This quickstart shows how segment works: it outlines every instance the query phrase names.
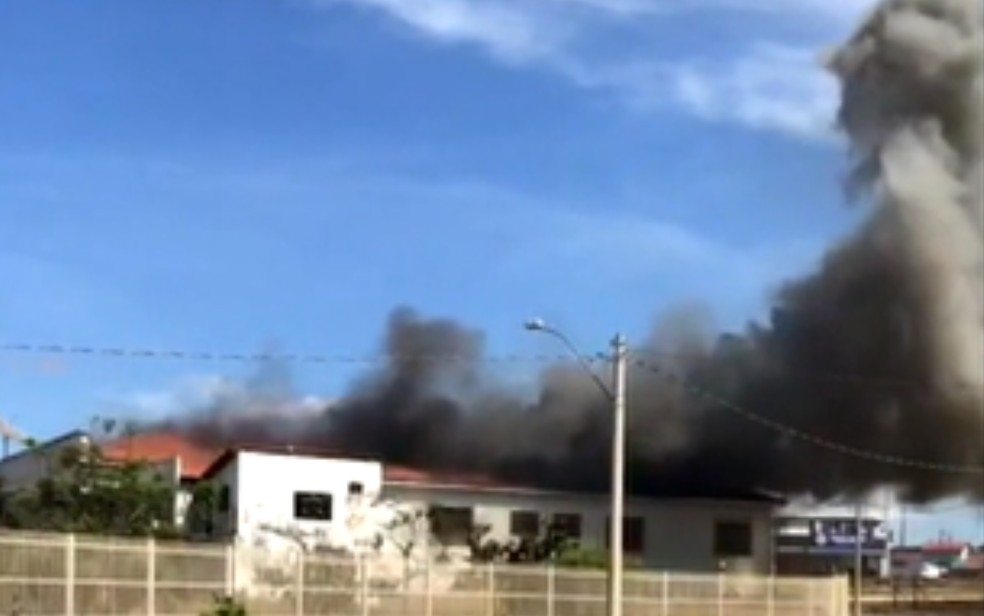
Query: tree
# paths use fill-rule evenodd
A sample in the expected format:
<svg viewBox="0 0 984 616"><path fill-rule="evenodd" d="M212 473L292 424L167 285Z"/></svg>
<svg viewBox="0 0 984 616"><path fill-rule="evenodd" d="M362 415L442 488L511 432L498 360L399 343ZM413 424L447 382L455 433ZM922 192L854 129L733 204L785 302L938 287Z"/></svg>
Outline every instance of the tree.
<svg viewBox="0 0 984 616"><path fill-rule="evenodd" d="M490 562L497 561L513 563L525 563L558 562L568 554L579 550L578 542L570 538L561 527L545 519L541 519L537 535L515 538L503 542L486 538L491 527L478 525L474 527L469 539L469 544L472 560L476 562Z"/></svg>
<svg viewBox="0 0 984 616"><path fill-rule="evenodd" d="M214 530L215 513L218 505L219 491L213 481L198 481L192 489L190 500L186 513L186 527L191 537L212 537Z"/></svg>
<svg viewBox="0 0 984 616"><path fill-rule="evenodd" d="M608 562L608 554L606 550L583 547L578 540L570 538L563 528L544 518L540 522L539 529L536 535L502 541L488 538L489 525L478 525L473 527L469 542L471 560L478 563L501 562L520 564L551 563L565 568L606 569ZM641 567L642 563L636 559L627 558L624 566L632 568Z"/></svg>
<svg viewBox="0 0 984 616"><path fill-rule="evenodd" d="M430 528L427 512L416 508L399 508L394 511L393 517L385 523L384 528L385 537L398 551L402 560L402 581L403 591L402 611L404 615L411 613L410 594L410 585L413 575L412 559L417 548L422 546L425 550L425 557L429 557ZM425 566L430 567L429 561Z"/></svg>
<svg viewBox="0 0 984 616"><path fill-rule="evenodd" d="M130 462L122 463L106 460L96 446L58 451L49 462L51 472L34 485L4 496L0 502L0 525L12 528L31 530L139 536L175 536L174 523L175 488L147 464ZM46 455L40 451L35 451L33 455Z"/></svg>

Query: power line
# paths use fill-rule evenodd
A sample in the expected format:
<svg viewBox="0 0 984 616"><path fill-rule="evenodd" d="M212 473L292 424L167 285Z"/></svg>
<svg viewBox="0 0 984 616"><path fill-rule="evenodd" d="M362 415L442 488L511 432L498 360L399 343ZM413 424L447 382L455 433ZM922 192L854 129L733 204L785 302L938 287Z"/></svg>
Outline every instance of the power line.
<svg viewBox="0 0 984 616"><path fill-rule="evenodd" d="M840 454L883 464L929 471L955 474L984 475L984 466L961 466L908 458L874 451L834 441L805 431L753 412L714 393L692 385L678 375L637 360L635 366L663 376L679 384L687 393L705 400L748 421L782 434Z"/></svg>
<svg viewBox="0 0 984 616"><path fill-rule="evenodd" d="M898 378L859 374L849 374L820 370L799 371L791 370L784 366L782 374L783 378L789 378L838 382L868 386L879 386L889 388L903 388L920 393L919 388L927 388L926 384ZM683 361L714 357L692 353L673 352L642 348L633 348L631 353L659 358L674 359ZM959 383L950 387L975 391L984 389L984 386Z"/></svg>
<svg viewBox="0 0 984 616"><path fill-rule="evenodd" d="M393 355L305 354L252 353L130 347L86 346L63 344L0 343L0 352L40 355L81 356L121 359L132 359L185 361L199 361L221 363L254 363L281 362L311 364L334 364L373 365L395 360L470 361L492 364L547 363L570 363L573 359L567 354L550 355L540 354L507 354L475 356L447 354L416 354L403 357ZM821 371L797 372L783 372L784 377L841 382L867 386L903 387L917 394L923 393L928 395L933 392L922 392L916 389L925 385L899 379L862 375L841 374ZM659 351L653 349L633 348L631 354L662 358L684 360L700 359L700 355ZM591 363L606 361L606 354L599 352L587 355L583 359ZM961 384L955 387L977 390L976 386Z"/></svg>
<svg viewBox="0 0 984 616"><path fill-rule="evenodd" d="M415 360L476 362L498 364L537 363L569 363L574 360L567 354L550 355L540 354L507 354L474 356L463 354L446 353L399 355L296 354L260 353L240 353L123 347L108 347L43 344L21 344L1 343L0 352L98 357L118 359L177 360L238 363L255 363L278 362L317 364L377 364L393 361L408 361Z"/></svg>
<svg viewBox="0 0 984 616"><path fill-rule="evenodd" d="M319 364L338 364L371 365L397 360L416 361L420 360L480 362L494 364L547 363L569 363L573 358L569 355L530 355L514 354L474 356L447 354L416 354L403 357L388 355L379 356L357 355L251 353L232 353L123 347L111 347L2 343L0 352L101 357L120 359L183 360L248 363L281 362ZM880 453L827 439L750 411L714 393L694 386L678 375L636 359L634 365L679 383L689 394L703 399L748 421L791 437L837 453L884 464L938 472L984 475L984 467L951 465ZM602 352L582 358L591 364L608 360ZM649 355L681 357L679 354L664 354L650 351Z"/></svg>

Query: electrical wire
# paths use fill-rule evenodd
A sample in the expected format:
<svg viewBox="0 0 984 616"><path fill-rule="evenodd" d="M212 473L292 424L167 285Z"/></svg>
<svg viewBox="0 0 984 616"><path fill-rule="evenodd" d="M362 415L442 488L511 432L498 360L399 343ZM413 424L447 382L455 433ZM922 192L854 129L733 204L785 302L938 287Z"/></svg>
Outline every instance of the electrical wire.
<svg viewBox="0 0 984 616"><path fill-rule="evenodd" d="M874 451L831 440L802 430L751 411L712 392L694 386L677 374L638 360L633 362L635 367L647 370L660 375L677 384L688 394L704 400L745 420L784 435L836 453L872 462L900 467L952 474L973 475L984 475L984 466L962 466L908 458Z"/></svg>
<svg viewBox="0 0 984 616"><path fill-rule="evenodd" d="M251 363L280 362L314 364L377 364L393 361L423 360L449 362L453 361L501 364L532 363L570 363L575 359L566 354L551 355L541 354L510 354L473 356L448 354L379 355L240 353L123 347L78 346L53 344L21 344L1 343L0 352L31 354L101 357L118 359L185 360L214 362Z"/></svg>
<svg viewBox="0 0 984 616"><path fill-rule="evenodd" d="M524 355L520 354L486 355L477 358L447 354L419 354L405 357L386 355L374 356L313 354L236 353L121 347L111 347L1 343L0 352L103 357L123 359L174 360L253 363L276 362L319 364L377 364L395 360L472 361L495 364L540 363L569 363L575 360L569 355ZM841 454L877 463L944 473L984 475L984 467L953 465L913 459L868 450L812 434L749 410L712 392L694 386L676 373L640 360L633 360L634 367L648 370L675 382L691 395L700 398L749 422L821 448ZM593 364L610 361L603 352L583 357L584 362ZM650 351L642 354L680 358L679 354L666 354ZM856 377L857 382L869 380L864 377ZM639 354L639 349L633 349L633 354Z"/></svg>
<svg viewBox="0 0 984 616"><path fill-rule="evenodd" d="M918 393L920 388L926 388L925 384L897 378L858 374L846 374L821 370L799 371L783 370L783 377L810 380L828 381L865 386L906 389ZM647 348L633 348L630 354L648 356L656 358L674 359L683 361L700 359L705 356L695 353L686 353L663 351ZM984 388L984 386L959 383L952 385L953 388L977 391Z"/></svg>
<svg viewBox="0 0 984 616"><path fill-rule="evenodd" d="M280 362L314 364L354 364L373 365L395 360L472 361L495 364L540 363L569 363L574 359L567 354L550 355L540 354L514 354L486 355L479 358L446 354L418 354L404 357L389 355L354 355L251 353L129 347L86 346L64 344L0 343L0 352L41 355L82 356L122 359L169 360L201 361L223 363L251 363ZM782 375L795 378L851 383L863 386L900 387L918 395L923 384L893 378L819 371L799 372L793 371ZM700 355L633 347L629 355L642 355L657 358L684 360L700 359ZM607 360L605 353L597 352L583 357L583 361L593 363ZM976 391L979 387L966 384L958 384L953 387L972 389Z"/></svg>

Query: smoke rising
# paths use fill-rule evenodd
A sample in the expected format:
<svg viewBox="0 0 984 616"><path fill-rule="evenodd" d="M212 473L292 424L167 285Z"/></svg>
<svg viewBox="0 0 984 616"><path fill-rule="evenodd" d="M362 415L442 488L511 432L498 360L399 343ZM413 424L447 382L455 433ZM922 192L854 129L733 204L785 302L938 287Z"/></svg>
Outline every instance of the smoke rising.
<svg viewBox="0 0 984 616"><path fill-rule="evenodd" d="M838 122L849 141L854 164L849 191L871 209L870 217L853 235L830 249L815 273L785 285L777 296L769 323L712 340L676 314L665 319L635 355L648 366L632 366L629 375L629 482L635 492L683 494L759 487L825 497L895 483L915 502L962 493L984 496L984 477L878 463L832 452L753 424L685 388L670 374L757 414L834 442L891 456L964 467L984 465L984 211L982 189L984 4L966 0L891 0L882 3L851 39L830 54L827 65L843 86ZM607 489L610 430L608 401L575 365L551 365L540 376L538 393L531 399L499 386L484 368L482 333L448 320L424 318L405 308L391 315L384 339L385 366L362 377L339 402L317 415L238 418L212 409L169 422L208 445L267 441L336 449L414 466L487 472L502 478L567 489ZM823 376L866 375L867 383Z"/></svg>

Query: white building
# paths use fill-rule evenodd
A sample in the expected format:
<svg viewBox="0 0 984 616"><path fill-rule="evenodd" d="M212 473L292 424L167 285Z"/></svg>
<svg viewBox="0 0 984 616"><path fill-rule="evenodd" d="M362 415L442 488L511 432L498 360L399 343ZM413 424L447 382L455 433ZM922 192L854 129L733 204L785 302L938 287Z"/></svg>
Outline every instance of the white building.
<svg viewBox="0 0 984 616"><path fill-rule="evenodd" d="M381 503L430 513L429 519L442 521L430 529L442 547L463 547L470 531L477 526L489 528L486 538L502 541L535 533L543 516L554 520L586 548L607 548L608 497L601 495L586 495L502 485L483 477L427 473L399 467L385 467L377 461L361 461L295 453L246 449L226 452L202 477L217 484L220 496L214 532L248 541L275 533L313 544L331 545L354 550L380 540L385 516L378 511ZM626 506L625 546L628 556L646 567L694 571L769 572L772 564L772 514L776 500L763 497L741 501L629 499Z"/></svg>

